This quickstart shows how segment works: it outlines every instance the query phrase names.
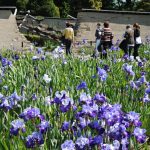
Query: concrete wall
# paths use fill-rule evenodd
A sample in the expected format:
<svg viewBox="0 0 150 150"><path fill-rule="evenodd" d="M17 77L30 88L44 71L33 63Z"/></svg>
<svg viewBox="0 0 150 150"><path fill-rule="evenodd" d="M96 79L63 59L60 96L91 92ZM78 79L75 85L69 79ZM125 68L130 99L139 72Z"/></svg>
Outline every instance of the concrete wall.
<svg viewBox="0 0 150 150"><path fill-rule="evenodd" d="M11 10L0 10L0 19L8 19L12 13Z"/></svg>
<svg viewBox="0 0 150 150"><path fill-rule="evenodd" d="M107 20L110 22L110 26L112 29L115 36L115 40L122 37L123 34L125 30L125 28L127 24L131 24L131 25L137 22L140 24L141 28L141 35L144 40L145 36L150 35L150 13L142 13L132 12L106 11L85 10L83 10L78 13L78 20L77 22L78 26L78 30L76 39L80 41L81 40L84 38L86 38L89 40L95 40L95 35L94 37L97 22L100 22L103 26L103 22Z"/></svg>

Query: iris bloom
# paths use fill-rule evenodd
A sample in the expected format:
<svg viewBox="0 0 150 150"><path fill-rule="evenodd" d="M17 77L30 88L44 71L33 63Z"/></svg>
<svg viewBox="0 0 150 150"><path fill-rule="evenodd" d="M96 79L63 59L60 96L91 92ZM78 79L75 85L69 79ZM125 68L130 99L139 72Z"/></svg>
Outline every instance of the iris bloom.
<svg viewBox="0 0 150 150"><path fill-rule="evenodd" d="M89 139L81 136L81 137L78 138L75 143L77 148L78 150L78 148L81 149L82 149L89 145Z"/></svg>
<svg viewBox="0 0 150 150"><path fill-rule="evenodd" d="M107 75L108 76L106 71L105 70L98 67L97 70L97 74L98 72L99 78L102 80L100 81L105 81L107 79Z"/></svg>
<svg viewBox="0 0 150 150"><path fill-rule="evenodd" d="M43 79L46 83L50 83L51 79L52 78L49 78L47 74L44 74Z"/></svg>
<svg viewBox="0 0 150 150"><path fill-rule="evenodd" d="M42 134L46 132L50 126L49 122L45 120L41 121L41 122L37 127L39 130L41 134L42 132Z"/></svg>
<svg viewBox="0 0 150 150"><path fill-rule="evenodd" d="M87 89L87 85L86 82L82 82L75 88L78 90L83 89Z"/></svg>
<svg viewBox="0 0 150 150"><path fill-rule="evenodd" d="M22 132L25 132L25 124L23 120L22 119L18 119L11 122L10 134L12 135L16 135L15 136L19 134L19 130L22 130Z"/></svg>
<svg viewBox="0 0 150 150"><path fill-rule="evenodd" d="M143 129L137 127L135 128L133 133L139 143L144 143L146 140L146 134L145 136L146 131L147 130Z"/></svg>
<svg viewBox="0 0 150 150"><path fill-rule="evenodd" d="M66 140L61 146L61 150L75 150L75 145L72 140Z"/></svg>
<svg viewBox="0 0 150 150"><path fill-rule="evenodd" d="M40 145L44 144L44 142L43 135L41 133L37 132L33 132L32 135L27 136L26 141L26 147L28 148L32 148L40 146Z"/></svg>
<svg viewBox="0 0 150 150"><path fill-rule="evenodd" d="M23 118L25 122L26 121L40 116L40 112L39 108L35 108L30 107L26 108L20 115L19 114L20 118Z"/></svg>

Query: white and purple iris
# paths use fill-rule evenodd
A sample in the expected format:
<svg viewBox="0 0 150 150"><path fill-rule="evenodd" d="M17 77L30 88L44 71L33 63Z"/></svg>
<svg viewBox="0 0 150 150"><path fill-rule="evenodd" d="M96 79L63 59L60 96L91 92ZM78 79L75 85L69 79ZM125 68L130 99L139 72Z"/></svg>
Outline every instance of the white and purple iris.
<svg viewBox="0 0 150 150"><path fill-rule="evenodd" d="M38 132L33 132L31 135L27 136L26 140L26 144L25 142L27 148L33 148L38 146L38 147L43 144L44 144L44 139L42 134Z"/></svg>
<svg viewBox="0 0 150 150"><path fill-rule="evenodd" d="M18 135L20 130L23 132L25 132L25 124L23 120L22 119L18 119L11 122L10 134L13 135L17 136Z"/></svg>

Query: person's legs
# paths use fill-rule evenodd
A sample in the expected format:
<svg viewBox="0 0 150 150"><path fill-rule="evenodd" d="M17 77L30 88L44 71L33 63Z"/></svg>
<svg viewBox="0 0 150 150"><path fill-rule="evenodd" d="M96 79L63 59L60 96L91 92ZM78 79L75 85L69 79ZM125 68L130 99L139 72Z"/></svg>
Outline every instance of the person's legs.
<svg viewBox="0 0 150 150"><path fill-rule="evenodd" d="M103 43L103 53L102 51L103 55L102 53L103 57L103 58L107 58L107 48L108 50L111 46L111 41L107 41Z"/></svg>
<svg viewBox="0 0 150 150"><path fill-rule="evenodd" d="M71 40L66 39L66 55L71 54L70 47L71 49Z"/></svg>
<svg viewBox="0 0 150 150"><path fill-rule="evenodd" d="M140 44L136 44L134 47L134 51L133 54L135 60L138 55L138 50L140 46Z"/></svg>
<svg viewBox="0 0 150 150"><path fill-rule="evenodd" d="M132 53L133 46L128 46L129 58L131 55L131 51Z"/></svg>
<svg viewBox="0 0 150 150"><path fill-rule="evenodd" d="M100 43L100 39L97 39L96 42L95 49L94 50L93 57L97 58L99 53L98 50L99 52Z"/></svg>

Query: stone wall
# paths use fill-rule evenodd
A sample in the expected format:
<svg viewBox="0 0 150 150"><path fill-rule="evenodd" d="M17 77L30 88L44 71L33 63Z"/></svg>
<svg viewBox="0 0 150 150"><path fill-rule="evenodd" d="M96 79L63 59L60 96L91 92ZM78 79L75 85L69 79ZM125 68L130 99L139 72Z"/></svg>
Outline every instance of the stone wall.
<svg viewBox="0 0 150 150"><path fill-rule="evenodd" d="M73 19L61 18L57 18L45 17L43 21L40 23L47 24L50 28L54 28L53 29L61 31L65 29L63 28L67 27L65 25L68 20L70 22L74 25L76 22L77 21Z"/></svg>
<svg viewBox="0 0 150 150"><path fill-rule="evenodd" d="M3 12L1 9L0 14L0 51L3 48L9 49L13 49L20 50L23 48L25 48L29 47L30 42L28 42L24 36L20 34L19 29L18 29L15 16L11 13L12 12L8 10L4 11L3 9ZM2 11L4 14L1 14Z"/></svg>
<svg viewBox="0 0 150 150"><path fill-rule="evenodd" d="M0 19L8 19L10 16L12 12L10 11L12 10L0 10Z"/></svg>
<svg viewBox="0 0 150 150"><path fill-rule="evenodd" d="M115 38L115 40L122 37L123 33L124 35L125 28L127 24L131 24L131 25L137 22L140 24L141 28L141 34L143 41L145 37L145 36L150 35L150 11L149 13L143 12L139 12L113 11L99 11L83 9L83 10L78 13L77 20L78 29L77 33L76 40L79 41L83 39L86 39L90 41L94 41L95 39L95 35L94 37L97 22L100 22L103 26L103 22L107 20L110 22L110 27L112 28Z"/></svg>

